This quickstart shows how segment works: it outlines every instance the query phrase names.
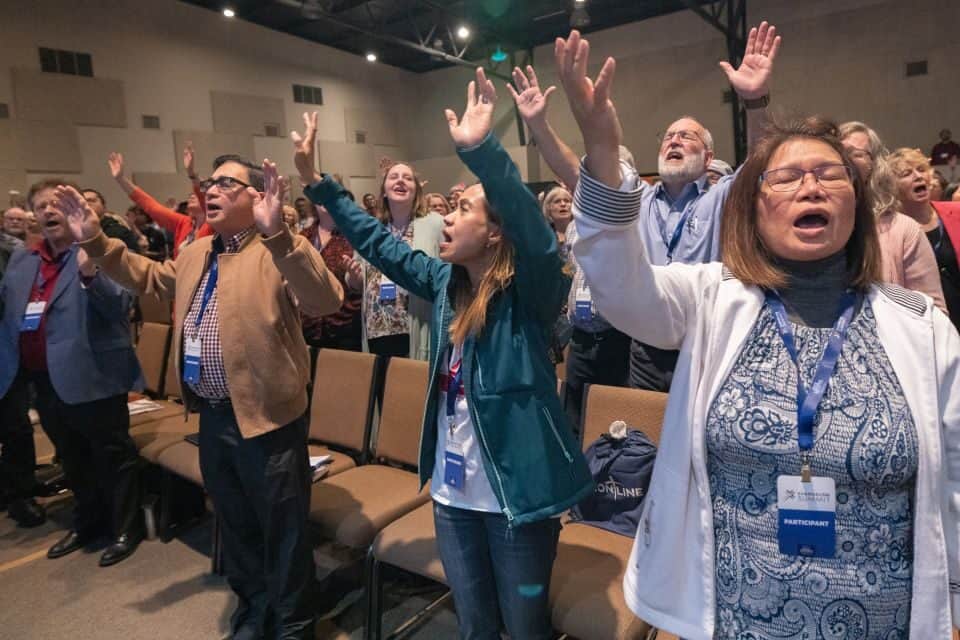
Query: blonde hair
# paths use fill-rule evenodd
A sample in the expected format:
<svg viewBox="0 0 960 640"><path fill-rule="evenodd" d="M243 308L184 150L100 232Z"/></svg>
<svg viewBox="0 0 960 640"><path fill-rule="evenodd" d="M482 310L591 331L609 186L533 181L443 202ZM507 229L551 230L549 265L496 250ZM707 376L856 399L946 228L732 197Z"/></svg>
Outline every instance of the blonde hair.
<svg viewBox="0 0 960 640"><path fill-rule="evenodd" d="M392 221L392 216L389 207L389 202L386 196L385 184L387 177L392 169L398 165L402 165L410 168L414 178L415 185L414 198L411 211L412 218L419 218L424 217L427 213L423 191L422 182L419 175L411 164L404 162L394 161L385 166L381 180L379 196L375 212L377 216L382 222L387 223Z"/></svg>
<svg viewBox="0 0 960 640"><path fill-rule="evenodd" d="M929 172L932 168L928 158L917 149L902 147L897 149L889 155L889 162L892 170L895 176L905 169L912 170L919 167L923 171Z"/></svg>
<svg viewBox="0 0 960 640"><path fill-rule="evenodd" d="M479 335L484 329L489 305L494 296L508 287L515 273L515 258L513 244L502 234L491 260L475 293L465 268L457 265L453 266L454 288L453 298L454 318L449 329L451 340L454 344L462 344L470 335ZM484 199L484 207L490 222L499 226L502 220L491 208L489 202Z"/></svg>
<svg viewBox="0 0 960 640"><path fill-rule="evenodd" d="M435 198L439 198L443 202L444 206L444 214L441 215L449 214L451 211L451 207L446 197L439 193L433 192L425 195L424 200L425 208L429 213L430 209L430 203L431 199Z"/></svg>

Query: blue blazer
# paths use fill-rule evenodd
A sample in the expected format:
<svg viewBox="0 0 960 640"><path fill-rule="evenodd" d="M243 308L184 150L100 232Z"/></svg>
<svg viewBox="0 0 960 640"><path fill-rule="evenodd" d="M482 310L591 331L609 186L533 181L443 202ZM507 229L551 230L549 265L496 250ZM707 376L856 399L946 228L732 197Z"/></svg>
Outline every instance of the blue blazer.
<svg viewBox="0 0 960 640"><path fill-rule="evenodd" d="M76 247L72 247L45 312L46 322L47 365L52 385L59 398L68 405L89 402L125 393L135 388L142 388L141 370L132 346L128 316L131 297L125 290L101 273L94 277L89 287L82 287L77 264ZM34 251L21 248L13 253L0 286L0 398L6 394L20 367L19 341L20 327L41 262L40 256Z"/></svg>

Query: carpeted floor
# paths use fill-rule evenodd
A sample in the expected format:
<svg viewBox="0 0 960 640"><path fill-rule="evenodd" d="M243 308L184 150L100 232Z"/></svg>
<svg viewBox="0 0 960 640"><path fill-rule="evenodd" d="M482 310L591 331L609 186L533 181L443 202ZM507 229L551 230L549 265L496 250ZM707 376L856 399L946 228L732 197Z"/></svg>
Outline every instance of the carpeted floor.
<svg viewBox="0 0 960 640"><path fill-rule="evenodd" d="M98 567L100 552L78 552L57 560L47 560L46 549L63 535L69 523L71 499L62 497L48 502L50 519L44 526L29 530L19 529L4 514L0 514L0 636L4 640L144 640L221 639L228 635L228 619L236 602L224 580L210 573L210 522L201 523L170 543L146 540L132 557L110 568ZM407 580L388 581L386 591L387 603L383 629L386 634L420 610L443 590ZM362 638L363 602L362 598L335 618L319 622L316 637L342 640ZM445 604L404 637L420 640L451 640L457 637L455 616L449 604Z"/></svg>

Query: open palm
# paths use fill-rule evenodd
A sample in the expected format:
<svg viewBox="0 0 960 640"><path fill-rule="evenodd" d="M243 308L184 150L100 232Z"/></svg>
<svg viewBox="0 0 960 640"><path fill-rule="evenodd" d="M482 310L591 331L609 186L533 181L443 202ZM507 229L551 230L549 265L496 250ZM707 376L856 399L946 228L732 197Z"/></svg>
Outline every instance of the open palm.
<svg viewBox="0 0 960 640"><path fill-rule="evenodd" d="M81 194L74 188L70 186L59 186L55 192L55 196L67 222L68 227L75 241L82 241L91 239L100 233L101 226L98 218Z"/></svg>
<svg viewBox="0 0 960 640"><path fill-rule="evenodd" d="M458 148L467 148L477 145L485 139L492 127L493 114L497 96L493 83L487 79L482 68L478 68L476 72L476 80L469 83L467 93L467 102L463 116L458 120L454 111L450 109L445 109L445 115L448 123L451 136Z"/></svg>
<svg viewBox="0 0 960 640"><path fill-rule="evenodd" d="M284 195L288 186L286 178L279 176L276 165L268 160L264 160L263 166L264 178L264 191L263 196L250 186L247 190L253 200L253 212L255 225L264 236L272 236L281 231L284 225L282 208Z"/></svg>
<svg viewBox="0 0 960 640"><path fill-rule="evenodd" d="M781 43L781 38L777 35L775 26L762 22L759 27L752 28L749 34L742 62L736 70L727 61L719 64L726 74L731 85L740 97L747 99L761 98L769 92L768 84L773 70L773 64Z"/></svg>
<svg viewBox="0 0 960 640"><path fill-rule="evenodd" d="M518 67L513 70L513 78L518 90L508 83L507 87L515 101L518 110L523 120L528 123L541 120L546 117L547 108L550 95L556 90L556 86L551 86L545 91L541 91L537 77L533 67L528 65L526 74Z"/></svg>

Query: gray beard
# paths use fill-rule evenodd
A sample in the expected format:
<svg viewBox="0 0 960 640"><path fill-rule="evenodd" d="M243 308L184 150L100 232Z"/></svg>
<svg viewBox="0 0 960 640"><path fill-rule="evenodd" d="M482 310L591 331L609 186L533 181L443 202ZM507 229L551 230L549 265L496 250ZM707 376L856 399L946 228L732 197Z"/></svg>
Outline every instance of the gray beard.
<svg viewBox="0 0 960 640"><path fill-rule="evenodd" d="M685 185L698 179L706 172L705 154L702 154L698 157L686 157L681 167L675 168L666 166L664 158L662 156L658 158L658 170L661 180L668 185Z"/></svg>

